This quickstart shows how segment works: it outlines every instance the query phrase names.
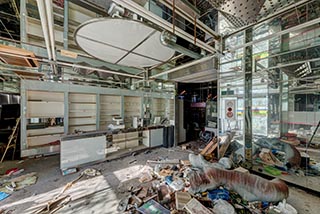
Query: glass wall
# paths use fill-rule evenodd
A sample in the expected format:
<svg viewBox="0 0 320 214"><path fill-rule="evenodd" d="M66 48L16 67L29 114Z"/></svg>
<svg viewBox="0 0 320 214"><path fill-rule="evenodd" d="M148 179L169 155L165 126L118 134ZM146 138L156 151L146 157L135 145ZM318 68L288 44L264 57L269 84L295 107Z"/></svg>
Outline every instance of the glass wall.
<svg viewBox="0 0 320 214"><path fill-rule="evenodd" d="M245 131L244 121L252 123L252 130L246 133L252 133L252 169L270 175L279 177L285 180L320 192L320 131L318 127L320 122L320 27L315 21L320 17L320 1L311 1L282 15L260 24L252 28L252 43L245 44L244 32L240 32L227 38L225 42L225 56L221 59L220 72L220 117L221 123L220 130L222 134L228 131L235 131L238 138L243 140ZM252 73L252 89L248 83L245 88L244 79L245 75L244 60L244 49L252 45L252 52L253 68L251 72L246 69L247 77ZM251 114L246 115L244 95L248 89L251 93ZM234 117L227 117L229 100L233 103L236 110Z"/></svg>

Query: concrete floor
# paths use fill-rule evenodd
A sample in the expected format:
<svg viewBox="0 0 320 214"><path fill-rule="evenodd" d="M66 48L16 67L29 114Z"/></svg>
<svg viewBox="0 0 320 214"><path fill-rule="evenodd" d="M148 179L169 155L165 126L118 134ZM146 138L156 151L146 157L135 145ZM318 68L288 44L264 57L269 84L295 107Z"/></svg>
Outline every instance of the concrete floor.
<svg viewBox="0 0 320 214"><path fill-rule="evenodd" d="M71 195L72 201L65 207L56 213L81 213L85 214L92 213L108 213L112 214L117 213L116 209L119 201L123 196L123 192L127 190L128 186L133 186L139 184L138 180L142 171L146 169L146 160L154 160L159 158L180 159L184 160L188 159L188 153L177 148L173 149L158 148L153 150L147 154L142 153L135 156L130 156L120 159L101 163L86 167L80 168L81 171L86 168L92 167L101 171L102 175L91 178L83 178L64 193ZM26 187L22 190L15 192L8 198L0 202L0 214L2 209L10 210L12 214L32 213L39 208L40 205L48 201L58 194L67 183L78 177L79 173L62 176L59 167L59 156L53 156L37 159L31 159L19 164L18 161L10 161L3 163L0 167L0 175L7 169L15 167L26 169L23 174L30 172L37 172L38 179L36 184L31 186ZM320 198L297 188L290 187L290 191L288 203L294 206L299 213L308 214L319 214L319 208ZM134 159L135 163L130 164Z"/></svg>

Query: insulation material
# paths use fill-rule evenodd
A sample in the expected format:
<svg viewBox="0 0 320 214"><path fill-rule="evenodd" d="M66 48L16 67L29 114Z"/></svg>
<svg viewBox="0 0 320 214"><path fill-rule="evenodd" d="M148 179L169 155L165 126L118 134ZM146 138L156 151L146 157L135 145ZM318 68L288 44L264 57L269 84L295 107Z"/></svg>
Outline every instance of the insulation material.
<svg viewBox="0 0 320 214"><path fill-rule="evenodd" d="M274 179L270 181L255 175L243 173L232 170L227 170L211 167L206 167L204 172L193 172L190 176L190 184L191 186L189 190L192 193L203 192L217 188L220 186L224 186L229 189L235 191L240 195L247 201L260 201L275 202L280 201L287 198L289 193L288 186L282 181L278 179Z"/></svg>

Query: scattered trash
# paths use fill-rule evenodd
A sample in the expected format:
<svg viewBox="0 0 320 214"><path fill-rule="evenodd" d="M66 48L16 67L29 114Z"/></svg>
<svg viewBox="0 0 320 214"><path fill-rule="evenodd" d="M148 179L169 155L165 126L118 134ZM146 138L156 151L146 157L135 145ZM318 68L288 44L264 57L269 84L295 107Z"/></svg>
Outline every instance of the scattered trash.
<svg viewBox="0 0 320 214"><path fill-rule="evenodd" d="M228 201L229 199L230 201L230 196L228 191L225 189L216 189L208 191L208 198L212 200L212 201L220 199Z"/></svg>
<svg viewBox="0 0 320 214"><path fill-rule="evenodd" d="M12 176L15 176L20 174L25 171L23 170L25 169L19 169L19 170L12 173Z"/></svg>
<svg viewBox="0 0 320 214"><path fill-rule="evenodd" d="M191 200L191 195L189 193L185 192L177 191L175 194L176 205L176 209L179 210L183 210L184 206Z"/></svg>
<svg viewBox="0 0 320 214"><path fill-rule="evenodd" d="M133 160L129 161L129 164L132 164L137 163L137 160Z"/></svg>
<svg viewBox="0 0 320 214"><path fill-rule="evenodd" d="M179 164L180 162L180 160L176 159L172 160L158 160L160 161L147 160L147 163L150 164Z"/></svg>
<svg viewBox="0 0 320 214"><path fill-rule="evenodd" d="M70 168L68 169L62 170L62 174L63 176L75 173L78 171L77 168Z"/></svg>
<svg viewBox="0 0 320 214"><path fill-rule="evenodd" d="M193 214L202 213L200 214L204 213L202 214L208 214L213 213L209 210L198 201L198 200L194 198L190 200L185 206L185 208L189 213Z"/></svg>
<svg viewBox="0 0 320 214"><path fill-rule="evenodd" d="M284 202L280 202L275 208L279 210L281 213L282 214L296 214L298 213L294 207L287 203L286 203L285 199Z"/></svg>
<svg viewBox="0 0 320 214"><path fill-rule="evenodd" d="M119 204L118 205L117 209L119 212L123 212L126 211L127 207L128 206L130 197L128 197L128 196L120 200Z"/></svg>
<svg viewBox="0 0 320 214"><path fill-rule="evenodd" d="M93 177L101 175L101 172L96 169L90 168L86 169L81 173L81 175L85 175L89 177Z"/></svg>
<svg viewBox="0 0 320 214"><path fill-rule="evenodd" d="M34 173L30 173L13 178L12 178L2 181L2 187L0 187L0 192L10 193L13 191L17 191L24 188L24 187L32 185L36 183L37 179L36 173L32 172Z"/></svg>
<svg viewBox="0 0 320 214"><path fill-rule="evenodd" d="M224 169L231 169L233 167L233 163L231 159L226 157L222 157L219 161L218 163L222 165Z"/></svg>
<svg viewBox="0 0 320 214"><path fill-rule="evenodd" d="M164 214L170 214L170 211L162 206L157 202L154 200L152 199L150 200L141 206L142 207L137 208L137 212L138 211L143 214L157 214L155 213Z"/></svg>
<svg viewBox="0 0 320 214"><path fill-rule="evenodd" d="M16 168L13 168L9 169L4 173L9 176L13 173L18 171L20 169Z"/></svg>
<svg viewBox="0 0 320 214"><path fill-rule="evenodd" d="M234 208L231 204L224 200L220 199L216 200L215 199L214 204L215 204L213 209L213 213L218 214L236 214L236 212Z"/></svg>
<svg viewBox="0 0 320 214"><path fill-rule="evenodd" d="M144 172L139 179L139 182L142 183L149 182L153 180L153 177L150 172Z"/></svg>
<svg viewBox="0 0 320 214"><path fill-rule="evenodd" d="M0 201L1 201L5 199L11 195L5 192L0 192ZM1 212L0 211L0 213L1 213Z"/></svg>
<svg viewBox="0 0 320 214"><path fill-rule="evenodd" d="M264 171L265 171L270 174L276 176L281 175L281 171L277 169L274 167L270 166L266 166L265 168L264 166Z"/></svg>

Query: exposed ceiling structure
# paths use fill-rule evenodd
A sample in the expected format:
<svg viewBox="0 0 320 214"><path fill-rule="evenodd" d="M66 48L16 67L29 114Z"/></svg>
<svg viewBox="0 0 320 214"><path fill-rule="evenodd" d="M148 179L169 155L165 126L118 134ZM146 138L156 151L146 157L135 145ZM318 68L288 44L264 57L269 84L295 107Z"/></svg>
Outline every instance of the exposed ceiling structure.
<svg viewBox="0 0 320 214"><path fill-rule="evenodd" d="M294 3L306 1L304 0L192 0L175 0L175 6L172 0L78 0L68 0L82 9L94 14L95 18L88 21L87 14L82 14L85 21L79 22L69 20L68 38L70 47L82 54L81 50L95 58L119 66L117 70L128 76L127 70L118 65L125 65L136 69L132 74L141 80L146 72L150 72L149 76L153 79L160 79L184 82L200 81L210 81L217 78L216 65L211 62L210 66L204 62L196 66L185 67L172 71L172 67L182 66L199 59L207 57L213 57L210 59L217 59L223 54L218 50L221 37L217 32L218 12L233 26L229 32L236 31L257 22L274 13ZM56 61L57 46L62 44L57 41L60 34L54 34L52 30L63 27L63 14L64 0L58 0L38 1L28 0L28 12L34 22L41 20L44 33L42 45L45 44L48 51L49 60ZM0 0L1 9L0 14L0 31L1 35L18 41L20 36L19 17L19 0ZM101 75L100 71L96 76L102 79L109 78L109 75ZM112 68L106 66L100 66L107 71ZM88 73L76 72L84 76ZM39 39L37 35L33 35L34 39ZM51 68L58 74L58 70ZM311 69L314 64L310 63Z"/></svg>

